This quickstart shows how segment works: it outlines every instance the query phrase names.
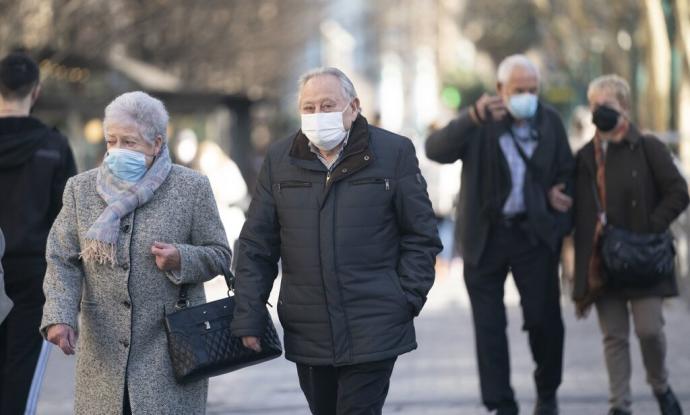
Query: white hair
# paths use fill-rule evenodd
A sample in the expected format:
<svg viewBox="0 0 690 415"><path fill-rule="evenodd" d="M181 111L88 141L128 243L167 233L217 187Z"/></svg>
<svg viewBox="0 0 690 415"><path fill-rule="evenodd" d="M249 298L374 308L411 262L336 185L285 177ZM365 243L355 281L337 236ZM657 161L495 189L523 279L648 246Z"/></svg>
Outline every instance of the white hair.
<svg viewBox="0 0 690 415"><path fill-rule="evenodd" d="M599 92L606 91L614 93L619 103L624 109L629 110L631 107L631 89L627 81L623 78L615 74L609 74L600 76L591 81L588 87L587 94L587 98L591 101L595 92Z"/></svg>
<svg viewBox="0 0 690 415"><path fill-rule="evenodd" d="M506 84L515 68L518 67L527 69L531 71L536 75L537 79L540 79L540 74L536 65L526 56L522 54L515 54L505 58L499 65L497 71L497 81L501 84Z"/></svg>
<svg viewBox="0 0 690 415"><path fill-rule="evenodd" d="M167 129L169 116L163 103L159 100L141 91L135 91L122 94L113 100L105 109L105 114L103 123L105 132L110 123L134 123L142 137L148 142L153 144L157 136L162 136L163 142L167 142Z"/></svg>
<svg viewBox="0 0 690 415"><path fill-rule="evenodd" d="M352 100L358 97L354 86L351 80L340 70L334 67L320 67L309 70L300 77L298 83L298 97L300 102L303 89L306 84L310 79L321 76L335 76L340 82L344 99Z"/></svg>

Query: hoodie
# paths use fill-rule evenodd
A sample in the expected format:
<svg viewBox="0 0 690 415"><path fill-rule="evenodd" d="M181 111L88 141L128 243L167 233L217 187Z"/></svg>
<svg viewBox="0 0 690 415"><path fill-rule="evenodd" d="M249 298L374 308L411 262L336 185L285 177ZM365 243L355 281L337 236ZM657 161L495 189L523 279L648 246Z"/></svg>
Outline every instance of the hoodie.
<svg viewBox="0 0 690 415"><path fill-rule="evenodd" d="M5 268L6 278L18 277L17 272L33 274L42 277L45 267L45 249L47 237L53 222L62 207L62 195L67 179L77 173L75 161L67 139L55 129L47 126L37 119L30 117L0 117L0 229L4 231L6 242L6 251L2 262Z"/></svg>

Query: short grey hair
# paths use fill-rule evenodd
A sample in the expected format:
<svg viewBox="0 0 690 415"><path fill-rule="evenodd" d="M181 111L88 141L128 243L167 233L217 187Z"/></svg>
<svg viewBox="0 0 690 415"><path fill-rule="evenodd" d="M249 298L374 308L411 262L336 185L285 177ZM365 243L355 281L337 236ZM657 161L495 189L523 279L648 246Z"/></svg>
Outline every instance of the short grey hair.
<svg viewBox="0 0 690 415"><path fill-rule="evenodd" d="M537 79L540 79L539 69L537 67L528 57L523 54L514 54L503 59L499 65L497 71L497 81L502 84L507 83L512 73L516 67L519 67L527 69L531 71L536 75Z"/></svg>
<svg viewBox="0 0 690 415"><path fill-rule="evenodd" d="M302 92L305 85L310 79L321 76L332 76L337 78L341 84L343 95L346 99L352 100L358 97L354 86L351 80L340 70L334 67L320 67L309 70L300 77L298 83L298 101L301 101Z"/></svg>
<svg viewBox="0 0 690 415"><path fill-rule="evenodd" d="M593 94L598 91L606 91L614 93L618 101L623 108L627 110L631 109L631 89L627 81L623 78L615 74L608 74L606 75L600 76L591 81L588 87L587 94L588 100L591 100Z"/></svg>
<svg viewBox="0 0 690 415"><path fill-rule="evenodd" d="M163 142L167 142L167 129L169 118L168 113L163 103L159 100L141 91L135 91L122 94L113 100L105 109L105 114L103 122L105 132L107 133L107 126L111 123L132 123L136 125L142 137L148 142L154 144L156 136L162 136Z"/></svg>

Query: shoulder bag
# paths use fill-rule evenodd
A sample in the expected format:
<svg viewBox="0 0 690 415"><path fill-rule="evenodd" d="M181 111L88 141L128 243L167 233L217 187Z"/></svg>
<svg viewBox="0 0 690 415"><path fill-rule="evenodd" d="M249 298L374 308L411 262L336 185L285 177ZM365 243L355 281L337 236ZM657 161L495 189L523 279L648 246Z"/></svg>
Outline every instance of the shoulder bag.
<svg viewBox="0 0 690 415"><path fill-rule="evenodd" d="M592 180L592 188L600 220L604 226L600 244L602 261L610 284L617 287L647 288L666 278L673 277L675 272L675 250L673 236L669 230L659 233L642 233L634 232L608 224L597 192L596 183Z"/></svg>

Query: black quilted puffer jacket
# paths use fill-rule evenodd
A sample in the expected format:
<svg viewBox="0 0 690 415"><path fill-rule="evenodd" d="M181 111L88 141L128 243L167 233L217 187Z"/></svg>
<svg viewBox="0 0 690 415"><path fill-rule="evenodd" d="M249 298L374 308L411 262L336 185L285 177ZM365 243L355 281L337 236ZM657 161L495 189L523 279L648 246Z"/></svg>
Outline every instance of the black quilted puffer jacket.
<svg viewBox="0 0 690 415"><path fill-rule="evenodd" d="M301 133L272 144L263 165L239 243L236 290L236 308L232 328L236 336L259 335L267 314L265 305L278 271L278 260L282 261L282 277L277 311L285 333L284 340L287 360L305 364L342 366L391 358L417 348L412 320L421 310L434 280L435 257L442 247L438 236L436 222L412 143L409 139L369 125L364 117L360 116L353 123L347 145L339 162L329 172L310 150L307 138Z"/></svg>

